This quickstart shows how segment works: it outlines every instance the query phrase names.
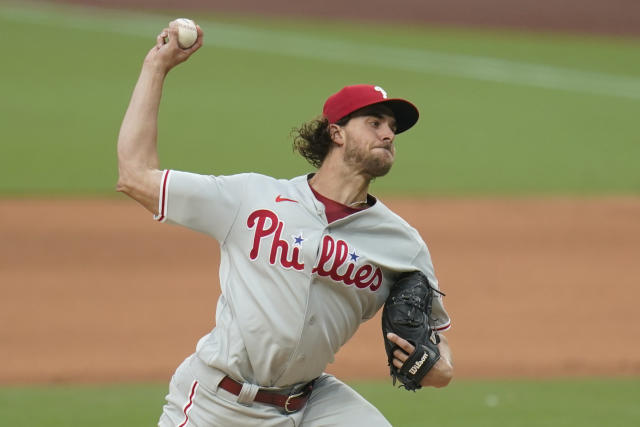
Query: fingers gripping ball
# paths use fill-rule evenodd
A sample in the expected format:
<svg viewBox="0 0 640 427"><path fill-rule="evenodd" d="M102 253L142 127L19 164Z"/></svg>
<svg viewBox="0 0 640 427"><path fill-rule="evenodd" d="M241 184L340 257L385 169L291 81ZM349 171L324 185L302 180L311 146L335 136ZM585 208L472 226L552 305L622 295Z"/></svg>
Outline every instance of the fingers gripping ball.
<svg viewBox="0 0 640 427"><path fill-rule="evenodd" d="M194 45L197 39L198 35L196 24L192 20L185 18L179 18L174 21L177 25L178 29L178 43L179 47L183 49L187 49Z"/></svg>
<svg viewBox="0 0 640 427"><path fill-rule="evenodd" d="M426 276L420 272L411 272L402 275L392 288L384 306L382 317L382 331L391 374L394 386L398 379L407 390L421 389L421 381L440 358L438 346L439 336L431 327L429 321L434 293L438 291L431 287ZM389 331L411 343L416 348L398 370L393 363L395 350L402 349L386 338Z"/></svg>

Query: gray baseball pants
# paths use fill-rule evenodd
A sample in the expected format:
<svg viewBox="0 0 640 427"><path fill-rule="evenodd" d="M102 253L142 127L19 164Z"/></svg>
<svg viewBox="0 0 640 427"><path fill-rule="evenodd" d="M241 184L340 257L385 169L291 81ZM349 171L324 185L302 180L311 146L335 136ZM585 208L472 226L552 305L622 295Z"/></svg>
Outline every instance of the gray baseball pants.
<svg viewBox="0 0 640 427"><path fill-rule="evenodd" d="M292 414L283 414L282 408L257 402L245 403L238 403L239 397L217 386L224 374L205 365L196 355L192 355L179 366L170 382L169 393L166 397L167 403L164 407L158 426L163 427L281 427L290 427L351 426L361 425L369 427L390 426L390 424L376 408L351 388L331 375L323 374L316 381L310 397L305 407L301 410Z"/></svg>

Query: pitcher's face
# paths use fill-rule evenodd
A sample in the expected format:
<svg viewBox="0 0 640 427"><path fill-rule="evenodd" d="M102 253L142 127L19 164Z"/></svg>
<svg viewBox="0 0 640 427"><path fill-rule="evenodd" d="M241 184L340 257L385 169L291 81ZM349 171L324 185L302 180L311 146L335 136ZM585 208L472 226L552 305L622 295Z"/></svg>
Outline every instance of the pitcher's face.
<svg viewBox="0 0 640 427"><path fill-rule="evenodd" d="M344 159L345 163L353 167L360 172L374 178L387 174L393 164L395 156L395 148L394 143L396 126L394 116L387 114L371 114L352 118L343 128L345 132L345 144Z"/></svg>

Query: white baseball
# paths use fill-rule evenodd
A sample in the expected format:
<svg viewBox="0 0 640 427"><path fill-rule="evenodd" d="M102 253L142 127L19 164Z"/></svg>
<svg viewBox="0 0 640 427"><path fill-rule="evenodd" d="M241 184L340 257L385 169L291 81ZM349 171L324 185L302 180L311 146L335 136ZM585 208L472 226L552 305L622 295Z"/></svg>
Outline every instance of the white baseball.
<svg viewBox="0 0 640 427"><path fill-rule="evenodd" d="M196 25L192 20L185 18L179 18L175 20L178 27L178 44L181 48L185 49L189 48L196 42L198 35Z"/></svg>

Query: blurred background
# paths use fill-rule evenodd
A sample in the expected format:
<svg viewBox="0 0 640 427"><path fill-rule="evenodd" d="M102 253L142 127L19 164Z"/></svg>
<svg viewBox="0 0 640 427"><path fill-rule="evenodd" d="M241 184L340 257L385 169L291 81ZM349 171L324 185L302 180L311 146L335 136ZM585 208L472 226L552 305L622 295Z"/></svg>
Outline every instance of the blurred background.
<svg viewBox="0 0 640 427"><path fill-rule="evenodd" d="M11 426L153 425L157 420L170 377L182 359L194 351L197 339L213 327L218 288L218 243L188 230L154 223L147 211L114 191L117 175L115 148L119 127L145 55L161 29L178 16L194 19L205 31L205 47L167 78L160 114L159 144L161 167L211 174L252 171L288 179L312 168L292 152L290 130L320 114L325 98L349 83L376 83L392 96L410 99L422 112L417 126L397 139L398 158L390 174L374 183L371 191L420 231L429 246L454 327L448 334L454 351L457 380L445 390L424 390L411 396L390 387L377 318L365 323L328 368L378 406L394 425L425 426L424 407L432 404L428 421L446 425L636 425L640 415L640 317L635 306L640 292L640 132L640 2L630 0L540 1L473 0L371 2L218 1L108 1L0 2L0 32L4 41L0 82L0 415Z"/></svg>

